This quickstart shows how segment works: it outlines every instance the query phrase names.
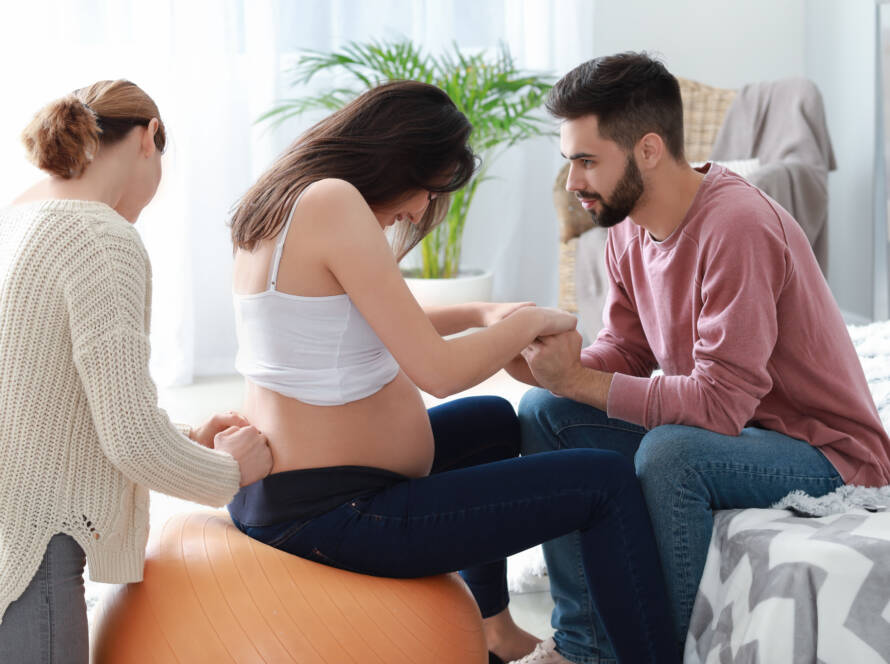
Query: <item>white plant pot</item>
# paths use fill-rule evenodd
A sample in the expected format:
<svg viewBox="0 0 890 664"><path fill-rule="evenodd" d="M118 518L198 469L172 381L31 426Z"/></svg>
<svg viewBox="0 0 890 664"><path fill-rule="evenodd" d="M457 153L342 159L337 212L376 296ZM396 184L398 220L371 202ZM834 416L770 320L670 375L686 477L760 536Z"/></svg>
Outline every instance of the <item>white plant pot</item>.
<svg viewBox="0 0 890 664"><path fill-rule="evenodd" d="M466 269L462 269L457 277L430 279L406 277L406 281L416 300L424 307L450 305L476 301L491 301L493 281L493 273L489 271Z"/></svg>

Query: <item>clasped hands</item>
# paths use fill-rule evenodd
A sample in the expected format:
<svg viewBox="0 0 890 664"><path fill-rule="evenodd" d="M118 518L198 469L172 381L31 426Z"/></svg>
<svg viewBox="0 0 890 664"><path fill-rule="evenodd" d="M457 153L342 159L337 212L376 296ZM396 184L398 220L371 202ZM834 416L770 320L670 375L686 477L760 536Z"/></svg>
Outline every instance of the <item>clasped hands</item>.
<svg viewBox="0 0 890 664"><path fill-rule="evenodd" d="M518 362L524 362L528 368L526 375L530 374L536 383L556 396L568 398L607 412L609 395L614 374L582 365L581 360L582 337L576 330L572 329L538 337L522 350Z"/></svg>
<svg viewBox="0 0 890 664"><path fill-rule="evenodd" d="M574 329L541 336L537 338L521 351L521 358L525 361L537 384L558 396L568 396L569 386L579 379L584 370L580 362L580 354L582 343L582 336ZM525 306L536 306L531 301L518 303L485 303L483 315L486 326L507 317ZM554 319L570 315L552 308Z"/></svg>
<svg viewBox="0 0 890 664"><path fill-rule="evenodd" d="M580 355L583 337L575 329L565 332L539 337L533 341L521 351L521 355L528 365L530 371L539 385L557 396L571 396L571 385L575 384L584 370L580 362Z"/></svg>

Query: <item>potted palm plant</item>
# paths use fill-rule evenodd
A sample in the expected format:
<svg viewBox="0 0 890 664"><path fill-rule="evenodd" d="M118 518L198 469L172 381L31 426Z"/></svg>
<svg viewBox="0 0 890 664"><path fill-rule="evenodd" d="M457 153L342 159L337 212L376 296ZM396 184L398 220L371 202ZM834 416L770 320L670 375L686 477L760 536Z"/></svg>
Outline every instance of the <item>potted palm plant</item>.
<svg viewBox="0 0 890 664"><path fill-rule="evenodd" d="M316 94L283 100L257 120L278 123L311 110L336 110L365 90L389 80L408 79L421 81L438 86L448 94L474 127L470 140L473 149L481 158L481 167L464 188L454 193L445 220L420 243L420 268L404 271L410 285L422 304L439 304L491 298L491 274L462 268L460 264L463 230L470 207L480 184L486 180L489 166L505 150L516 143L548 132L547 124L538 112L551 86L550 77L518 70L507 47L502 44L494 55L464 53L456 46L436 57L425 53L410 41L351 43L335 52L306 51L292 69L294 87L303 87L322 71L341 75L338 81L347 80L346 86L337 86ZM444 285L464 275L462 293L442 295L439 291ZM483 292L468 290L466 285L481 287Z"/></svg>

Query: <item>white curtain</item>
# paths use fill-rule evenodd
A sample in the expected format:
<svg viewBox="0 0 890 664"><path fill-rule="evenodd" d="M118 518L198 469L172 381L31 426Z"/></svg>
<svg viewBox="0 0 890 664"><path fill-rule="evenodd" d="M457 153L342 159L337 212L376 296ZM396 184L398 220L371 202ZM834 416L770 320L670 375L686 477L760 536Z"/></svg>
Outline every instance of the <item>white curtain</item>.
<svg viewBox="0 0 890 664"><path fill-rule="evenodd" d="M129 78L144 88L157 102L168 129L169 143L161 189L137 224L153 263L152 371L160 384L188 383L196 375L232 373L235 345L230 293L231 251L226 224L232 205L279 152L318 117L306 116L271 130L253 122L279 98L296 95L286 71L303 49L331 50L353 40L410 38L433 54L456 43L463 49L485 50L506 42L521 68L560 74L592 55L594 1L588 0L172 0L36 0L5 9L0 26L3 102L0 106L0 199L4 204L41 175L25 163L18 135L36 109L53 98L101 78ZM465 229L464 265L494 269L496 300L532 299L542 304L555 305L557 289L557 229L551 201L552 183L560 164L557 139L546 137L515 147L490 169L494 179L481 186Z"/></svg>

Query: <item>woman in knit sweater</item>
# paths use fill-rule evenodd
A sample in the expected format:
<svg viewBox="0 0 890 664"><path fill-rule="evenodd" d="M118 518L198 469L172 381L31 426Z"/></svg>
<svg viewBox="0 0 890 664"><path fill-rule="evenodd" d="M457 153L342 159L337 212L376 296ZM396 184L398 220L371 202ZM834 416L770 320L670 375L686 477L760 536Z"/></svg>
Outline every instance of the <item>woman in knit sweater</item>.
<svg viewBox="0 0 890 664"><path fill-rule="evenodd" d="M82 573L87 559L92 580L113 583L141 581L148 527L148 489L213 506L225 505L240 487L266 476L272 465L266 438L236 413L216 415L198 429L175 426L157 406L157 393L149 374L150 265L133 223L154 195L160 179L165 132L155 103L135 84L120 80L95 83L51 104L38 113L23 135L30 158L50 176L22 194L0 213L0 662L88 662L88 637Z"/></svg>
<svg viewBox="0 0 890 664"><path fill-rule="evenodd" d="M573 315L524 303L477 303L423 310L410 293L396 263L442 219L451 193L467 184L476 162L467 142L472 127L442 90L419 82L401 81L378 86L311 128L290 147L244 197L233 217L235 314L240 349L235 367L247 378L246 415L268 435L275 463L270 477L242 489L228 508L237 527L272 546L322 563L369 574L411 578L461 569L479 605L493 661L518 659L535 649L536 639L513 623L508 608L505 556L564 534L581 538L583 554L577 565L598 605L621 662L676 662L679 658L670 631L664 585L647 514L632 465L616 452L573 450L519 459L519 422L510 403L496 396L458 399L426 411L418 388L444 398L489 378L538 337L575 329ZM484 329L446 340L443 336L480 326ZM395 230L395 248L387 242L386 230Z"/></svg>

